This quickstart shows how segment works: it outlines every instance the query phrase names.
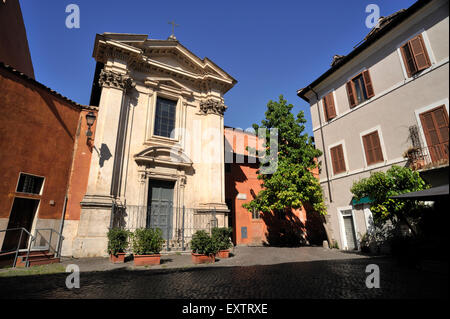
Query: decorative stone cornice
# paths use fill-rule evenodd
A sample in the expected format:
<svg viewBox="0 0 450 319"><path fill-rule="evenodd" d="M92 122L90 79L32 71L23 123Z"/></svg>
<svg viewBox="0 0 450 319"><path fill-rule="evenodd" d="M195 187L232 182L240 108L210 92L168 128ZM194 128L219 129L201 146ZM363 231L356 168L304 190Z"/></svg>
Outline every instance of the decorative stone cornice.
<svg viewBox="0 0 450 319"><path fill-rule="evenodd" d="M136 86L136 84L128 74L122 74L116 73L112 71L108 71L103 69L100 74L99 78L99 82L100 86L105 87L111 87L119 89L126 91L128 91Z"/></svg>
<svg viewBox="0 0 450 319"><path fill-rule="evenodd" d="M223 116L227 108L221 101L217 101L212 99L208 99L208 100L200 102L200 109L201 113L206 114L215 114Z"/></svg>

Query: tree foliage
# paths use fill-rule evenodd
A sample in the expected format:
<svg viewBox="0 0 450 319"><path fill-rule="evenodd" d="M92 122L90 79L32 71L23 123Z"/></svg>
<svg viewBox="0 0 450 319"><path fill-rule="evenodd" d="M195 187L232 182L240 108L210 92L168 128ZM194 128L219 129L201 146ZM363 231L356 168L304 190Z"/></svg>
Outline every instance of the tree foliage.
<svg viewBox="0 0 450 319"><path fill-rule="evenodd" d="M399 220L405 221L405 218L414 217L413 214L418 211L419 204L415 201L410 201L396 200L389 197L405 193L422 190L428 187L417 171L413 171L407 167L401 167L395 165L385 172L378 172L371 174L371 176L354 183L351 189L352 193L357 200L368 197L372 200L370 209L373 214L375 224L382 224L388 220L394 221Z"/></svg>
<svg viewBox="0 0 450 319"><path fill-rule="evenodd" d="M262 180L262 189L251 202L242 206L250 211L255 210L265 212L276 212L291 208L297 209L308 203L317 213L326 214L322 191L319 181L313 174L313 170L318 167L317 158L323 153L315 147L312 138L304 132L306 120L303 111L299 112L295 118L292 112L293 105L289 103L280 95L278 102L270 100L267 105L265 116L260 125L253 124L254 130L265 129L267 138L269 134L269 129L278 128L278 154L272 154L268 137L264 144L267 153L272 159L277 157L278 163L277 170L272 174L262 174L259 170L258 179Z"/></svg>

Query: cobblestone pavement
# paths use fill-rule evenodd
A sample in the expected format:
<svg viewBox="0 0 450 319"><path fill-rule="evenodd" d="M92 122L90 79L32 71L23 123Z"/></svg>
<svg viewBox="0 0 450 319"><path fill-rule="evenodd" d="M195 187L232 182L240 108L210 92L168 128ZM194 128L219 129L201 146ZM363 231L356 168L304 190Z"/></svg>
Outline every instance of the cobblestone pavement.
<svg viewBox="0 0 450 319"><path fill-rule="evenodd" d="M66 274L0 278L0 298L153 298L262 299L281 298L285 299L300 298L448 298L448 271L420 270L403 266L389 258L371 258L335 251L321 251L321 248L309 249L304 248L263 250L249 248L239 249L234 257L220 261L212 266L192 266L188 268L173 268L169 269L159 268L132 267L123 265L119 268L100 271L88 271L87 267L80 275L80 288L70 290L65 286ZM368 275L365 271L368 264L377 264L380 269L380 289L368 289L365 284ZM266 250L266 256L257 256ZM251 265L239 265L245 261ZM184 259L191 256L176 256Z"/></svg>
<svg viewBox="0 0 450 319"><path fill-rule="evenodd" d="M161 258L161 265L156 265L148 266L148 268L155 269L163 269L201 267L247 266L263 265L267 265L290 262L298 262L324 260L332 260L362 258L367 258L366 256L356 253L341 251L335 249L331 250L320 247L282 248L268 247L252 247L240 246L232 249L232 258L217 260L215 264L192 265L190 252L181 254L163 254ZM141 269L144 267L135 267L132 260L128 261L124 264L114 264L110 263L108 258L103 258L62 258L62 265L74 264L78 265L81 272L98 271L121 269Z"/></svg>

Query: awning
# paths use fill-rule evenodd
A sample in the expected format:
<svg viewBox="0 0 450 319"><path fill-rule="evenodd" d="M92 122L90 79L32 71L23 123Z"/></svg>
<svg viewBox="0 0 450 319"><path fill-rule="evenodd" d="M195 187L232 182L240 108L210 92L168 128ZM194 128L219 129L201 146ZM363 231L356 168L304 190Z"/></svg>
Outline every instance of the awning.
<svg viewBox="0 0 450 319"><path fill-rule="evenodd" d="M430 188L425 190L407 193L395 196L391 196L390 198L404 200L417 200L432 201L436 200L441 199L449 195L449 184Z"/></svg>
<svg viewBox="0 0 450 319"><path fill-rule="evenodd" d="M354 197L352 200L352 204L353 206L358 205L367 204L372 202L372 200L368 197L367 196L360 199L361 200L356 200Z"/></svg>

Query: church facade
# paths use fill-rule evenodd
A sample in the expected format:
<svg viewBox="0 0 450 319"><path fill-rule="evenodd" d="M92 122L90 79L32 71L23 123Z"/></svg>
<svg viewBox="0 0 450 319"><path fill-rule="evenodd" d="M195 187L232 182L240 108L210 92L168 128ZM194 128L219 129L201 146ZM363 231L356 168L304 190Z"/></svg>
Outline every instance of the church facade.
<svg viewBox="0 0 450 319"><path fill-rule="evenodd" d="M90 104L98 107L98 114L95 125L86 191L82 200L79 214L68 214L64 224L62 256L89 257L106 255L108 227L120 226L132 230L141 227L160 227L167 242L165 249L185 248L193 232L199 229L209 229L215 226L228 226L229 210L225 202L224 129L223 115L226 109L223 95L235 85L236 80L209 59L197 57L172 36L167 40L148 39L147 35L103 33L96 36L93 56L97 63Z"/></svg>

